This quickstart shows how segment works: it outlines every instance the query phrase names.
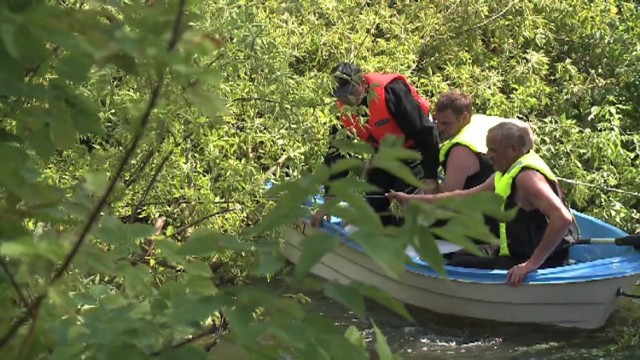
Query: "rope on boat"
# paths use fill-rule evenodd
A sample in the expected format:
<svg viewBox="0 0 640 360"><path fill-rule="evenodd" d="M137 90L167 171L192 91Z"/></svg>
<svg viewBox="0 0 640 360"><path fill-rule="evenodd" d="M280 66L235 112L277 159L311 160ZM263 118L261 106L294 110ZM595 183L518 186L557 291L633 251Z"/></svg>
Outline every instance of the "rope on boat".
<svg viewBox="0 0 640 360"><path fill-rule="evenodd" d="M636 299L640 299L640 295L631 294L627 293L620 288L619 287L616 293L617 296L622 296Z"/></svg>
<svg viewBox="0 0 640 360"><path fill-rule="evenodd" d="M575 180L558 177L557 179L564 182L572 184L590 187L594 187L600 189L619 193L634 196L640 198L640 193L627 191L614 188L595 184L588 183Z"/></svg>

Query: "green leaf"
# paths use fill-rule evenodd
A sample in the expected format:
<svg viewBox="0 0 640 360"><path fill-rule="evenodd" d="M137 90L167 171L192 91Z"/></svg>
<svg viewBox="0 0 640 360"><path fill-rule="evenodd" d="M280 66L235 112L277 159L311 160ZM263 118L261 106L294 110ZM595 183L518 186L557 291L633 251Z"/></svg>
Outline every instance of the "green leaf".
<svg viewBox="0 0 640 360"><path fill-rule="evenodd" d="M324 293L328 296L344 305L349 309L353 310L356 315L361 318L364 318L365 312L365 304L362 295L354 288L334 282L327 282L324 287Z"/></svg>
<svg viewBox="0 0 640 360"><path fill-rule="evenodd" d="M226 109L226 105L223 99L214 92L195 87L190 89L187 94L192 103L196 105L210 120L214 120L217 125L223 124L222 118L220 116Z"/></svg>
<svg viewBox="0 0 640 360"><path fill-rule="evenodd" d="M377 155L380 155L386 159L393 159L401 161L404 160L420 160L422 157L419 152L402 147L402 143L397 141L401 138L395 138L389 135L384 138L381 143Z"/></svg>
<svg viewBox="0 0 640 360"><path fill-rule="evenodd" d="M434 237L431 233L429 227L420 226L417 230L417 237L414 242L416 250L420 256L421 259L426 262L444 278L447 278L447 272L446 274L444 259L439 250Z"/></svg>
<svg viewBox="0 0 640 360"><path fill-rule="evenodd" d="M339 243L339 239L323 232L319 232L305 238L302 243L302 252L294 271L294 280L299 282L324 255L336 247Z"/></svg>
<svg viewBox="0 0 640 360"><path fill-rule="evenodd" d="M412 322L416 322L409 313L403 303L400 302L391 297L389 294L377 288L370 285L360 284L357 287L358 291L362 294L397 313L406 319Z"/></svg>
<svg viewBox="0 0 640 360"><path fill-rule="evenodd" d="M70 148L76 143L77 135L76 129L74 127L69 113L65 108L63 111L62 106L55 106L49 119L49 129L52 142L59 148L64 149Z"/></svg>
<svg viewBox="0 0 640 360"><path fill-rule="evenodd" d="M111 63L129 75L138 76L140 73L135 58L127 54L121 53L113 54L103 59L104 63Z"/></svg>
<svg viewBox="0 0 640 360"><path fill-rule="evenodd" d="M78 52L72 52L66 54L60 58L56 66L59 75L77 84L80 84L86 82L88 78L88 73L92 65L93 60L89 54Z"/></svg>
<svg viewBox="0 0 640 360"><path fill-rule="evenodd" d="M200 256L211 255L226 249L238 251L244 251L250 249L250 244L242 242L235 236L230 234L222 234L213 230L207 229L197 229L185 244L180 247L178 254L185 255Z"/></svg>
<svg viewBox="0 0 640 360"><path fill-rule="evenodd" d="M212 272L208 265L200 261L196 261L184 264L184 268L186 272L192 275L197 275L201 276L210 277L212 276Z"/></svg>
<svg viewBox="0 0 640 360"><path fill-rule="evenodd" d="M184 346L177 348L170 348L165 351L161 352L157 358L164 360L184 359L197 360L204 360L209 359L209 355L204 350L201 346Z"/></svg>
<svg viewBox="0 0 640 360"><path fill-rule="evenodd" d="M185 256L189 255L196 256L203 256L215 254L217 252L219 247L217 241L221 238L221 234L208 229L197 229L186 243L180 247L178 253Z"/></svg>
<svg viewBox="0 0 640 360"><path fill-rule="evenodd" d="M100 111L96 102L96 101L84 95L70 91L66 93L65 103L71 113L71 118L76 129L81 134L91 134L99 136L103 136L105 133L101 123L99 115Z"/></svg>
<svg viewBox="0 0 640 360"><path fill-rule="evenodd" d="M276 251L260 250L258 253L258 263L257 267L250 272L255 275L267 275L272 274L276 272L282 268L285 264L285 259L283 255Z"/></svg>
<svg viewBox="0 0 640 360"><path fill-rule="evenodd" d="M80 271L88 273L92 273L99 272L106 275L112 275L116 274L116 258L114 257L112 252L108 252L99 248L99 247L92 243L86 244L80 248L78 255L78 259L74 262L74 266Z"/></svg>
<svg viewBox="0 0 640 360"><path fill-rule="evenodd" d="M97 196L102 194L106 189L109 182L109 179L106 173L89 173L84 176L85 180L84 187L92 194Z"/></svg>
<svg viewBox="0 0 640 360"><path fill-rule="evenodd" d="M364 165L364 161L359 159L351 158L342 158L333 163L330 167L330 173L333 174L341 173L341 172L349 170L361 169Z"/></svg>
<svg viewBox="0 0 640 360"><path fill-rule="evenodd" d="M469 225L464 223L464 221L459 218L452 218L442 227L431 228L431 232L442 239L447 240L460 246L474 254L479 256L483 256L483 252L478 247L468 236L468 231L460 227L461 225L466 227Z"/></svg>
<svg viewBox="0 0 640 360"><path fill-rule="evenodd" d="M409 167L405 164L390 157L386 157L383 152L378 152L373 158L372 163L372 167L380 168L398 177L407 183L413 186L420 188L424 186L415 176Z"/></svg>
<svg viewBox="0 0 640 360"><path fill-rule="evenodd" d="M351 325L347 329L345 333L345 337L353 344L357 346L358 348L362 349L366 349L366 344L364 336L361 334L355 326Z"/></svg>
<svg viewBox="0 0 640 360"><path fill-rule="evenodd" d="M200 262L194 267L192 262L184 265L187 272L184 283L185 287L192 296L208 296L217 294L218 290L213 283L211 271L206 264ZM198 275L194 273L194 268L196 273L202 273L206 275ZM207 268L208 274L205 273L205 267Z"/></svg>
<svg viewBox="0 0 640 360"><path fill-rule="evenodd" d="M182 246L175 242L167 238L161 238L155 241L156 252L163 256L170 262L180 264L184 262L184 257L181 252Z"/></svg>
<svg viewBox="0 0 640 360"><path fill-rule="evenodd" d="M118 268L118 272L122 277L124 281L124 288L126 293L133 297L142 295L144 296L148 295L152 290L150 284L153 279L150 275L150 271L148 267L139 265L137 266L133 266L128 263L121 262Z"/></svg>
<svg viewBox="0 0 640 360"><path fill-rule="evenodd" d="M374 329L376 341L375 347L378 354L380 360L393 360L393 356L391 350L388 345L385 337L372 319L372 324Z"/></svg>
<svg viewBox="0 0 640 360"><path fill-rule="evenodd" d="M337 181L333 182L331 186L331 193L335 195L340 199L346 201L353 209L358 216L358 221L352 224L361 226L365 225L382 231L383 226L379 216L368 203L363 196L357 193L358 190L369 191L376 190L377 188L365 182L358 181L357 179L351 178L344 178Z"/></svg>
<svg viewBox="0 0 640 360"><path fill-rule="evenodd" d="M400 239L383 235L375 231L370 231L370 229L360 228L350 236L351 238L363 247L364 251L384 270L386 274L394 279L400 279L404 273L405 251L406 243Z"/></svg>
<svg viewBox="0 0 640 360"><path fill-rule="evenodd" d="M338 139L334 140L332 144L336 147L347 152L358 154L367 154L374 155L374 148L370 145L366 143L351 140L347 139Z"/></svg>
<svg viewBox="0 0 640 360"><path fill-rule="evenodd" d="M111 215L101 217L99 228L95 231L95 235L99 240L112 245L128 245L131 249L135 248L134 240L148 237L154 234L155 230L153 226L146 224L137 223L131 224L125 224L118 218Z"/></svg>
<svg viewBox="0 0 640 360"><path fill-rule="evenodd" d="M24 201L29 203L28 206L36 206L40 207L49 206L54 206L60 203L64 197L64 191L58 188L50 185L35 183L27 183L15 191L22 196Z"/></svg>
<svg viewBox="0 0 640 360"><path fill-rule="evenodd" d="M51 139L49 128L48 126L44 126L33 131L27 139L27 143L35 150L36 155L44 161L48 161L55 152L55 147Z"/></svg>
<svg viewBox="0 0 640 360"><path fill-rule="evenodd" d="M20 144L21 142L22 144L22 138L13 134L9 132L5 129L0 128L0 142L6 142L11 143L11 142Z"/></svg>
<svg viewBox="0 0 640 360"><path fill-rule="evenodd" d="M454 197L441 199L434 203L436 205L440 205L445 206L458 212L464 214L475 214L480 213L489 215L503 222L507 222L514 218L517 209L513 209L506 211L502 210L503 198L493 192L485 191L465 197Z"/></svg>
<svg viewBox="0 0 640 360"><path fill-rule="evenodd" d="M0 36L1 36L7 51L13 58L20 59L20 52L16 45L15 37L16 33L16 29L14 25L7 23L3 23L0 27Z"/></svg>
<svg viewBox="0 0 640 360"><path fill-rule="evenodd" d="M24 91L24 85L22 71L22 65L10 54L5 46L0 46L0 65L3 71L0 72L0 95L7 96L22 96Z"/></svg>

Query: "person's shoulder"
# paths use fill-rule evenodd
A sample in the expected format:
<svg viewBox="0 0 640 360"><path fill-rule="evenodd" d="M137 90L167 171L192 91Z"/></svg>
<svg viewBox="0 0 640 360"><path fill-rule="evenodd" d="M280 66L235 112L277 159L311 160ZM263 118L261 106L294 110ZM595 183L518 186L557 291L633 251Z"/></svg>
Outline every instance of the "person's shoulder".
<svg viewBox="0 0 640 360"><path fill-rule="evenodd" d="M457 160L469 158L476 158L473 151L468 147L467 146L462 144L457 143L453 145L452 145L449 151L449 158Z"/></svg>
<svg viewBox="0 0 640 360"><path fill-rule="evenodd" d="M549 186L545 176L536 170L528 168L523 168L515 179L518 188L522 188L531 191L535 191L542 186Z"/></svg>

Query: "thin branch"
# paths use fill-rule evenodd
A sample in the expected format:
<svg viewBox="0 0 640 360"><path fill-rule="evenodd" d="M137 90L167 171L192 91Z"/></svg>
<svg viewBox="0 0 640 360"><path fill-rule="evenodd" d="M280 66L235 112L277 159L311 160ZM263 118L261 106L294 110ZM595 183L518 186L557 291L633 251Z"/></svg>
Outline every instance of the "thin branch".
<svg viewBox="0 0 640 360"><path fill-rule="evenodd" d="M27 358L27 352L31 349L31 345L34 335L36 326L40 311L40 305L33 310L32 315L32 320L29 327L28 332L24 340L20 350L21 354L21 359Z"/></svg>
<svg viewBox="0 0 640 360"><path fill-rule="evenodd" d="M306 108L312 108L323 107L328 105L331 103L304 104L306 105L295 105L277 100L270 99L266 98L254 97L241 97L230 100L231 103L236 102L246 102L259 101L276 104L289 107Z"/></svg>
<svg viewBox="0 0 640 360"><path fill-rule="evenodd" d="M145 168L156 153L156 149L157 148L153 147L148 152L143 159L134 170L129 178L125 180L124 184L125 188L128 188L135 183L142 170Z"/></svg>
<svg viewBox="0 0 640 360"><path fill-rule="evenodd" d="M29 308L29 302L28 300L22 291L21 287L19 285L15 279L9 268L7 263L6 263L2 257L0 257L0 265L7 276L12 286L15 290L20 300L25 308Z"/></svg>
<svg viewBox="0 0 640 360"><path fill-rule="evenodd" d="M122 175L126 166L141 140L149 121L151 113L156 105L164 81L166 70L163 70L160 74L157 82L152 90L150 99L141 120L140 126L136 131L135 135L128 149L123 157L105 191L92 211L88 219L82 229L72 249L66 257L61 265L54 274L48 284L47 288L61 278L68 268L80 249L93 225L99 216L109 197L115 188L117 181ZM39 307L47 294L46 290L38 296L27 310L11 327L0 340L0 348L7 344L17 331L28 319L30 314ZM179 39L180 33L179 31L183 17L186 0L180 0L172 33L167 50L172 52Z"/></svg>
<svg viewBox="0 0 640 360"><path fill-rule="evenodd" d="M156 169L145 189L142 196L138 202L133 209L129 218L127 222L131 223L135 220L138 211L142 205L142 204L146 199L151 189L155 185L160 174L173 153L175 147L173 147L164 157Z"/></svg>
<svg viewBox="0 0 640 360"><path fill-rule="evenodd" d="M239 210L239 208L230 208L228 209L227 209L212 213L205 216L197 220L190 224L186 225L178 230L170 236L170 237L174 238L182 233L186 231L190 228L199 224L213 217L230 212Z"/></svg>
<svg viewBox="0 0 640 360"><path fill-rule="evenodd" d="M610 187L601 185L583 182L566 178L558 177L558 180L571 184L588 187L592 187L596 188L600 190L604 190L618 193L631 196L640 198L640 193L623 190Z"/></svg>
<svg viewBox="0 0 640 360"><path fill-rule="evenodd" d="M225 316L223 314L219 325L213 324L208 327L200 332L194 335L190 335L186 337L182 340L164 349L155 352L150 355L156 357L167 350L179 348L211 335L215 335L217 337L224 331L228 329L228 323Z"/></svg>
<svg viewBox="0 0 640 360"><path fill-rule="evenodd" d="M227 204L237 202L235 201L229 201L225 200L221 201L204 201L184 200L167 200L163 201L155 201L145 202L141 204L146 206L151 205L171 205L192 204ZM134 204L128 204L127 206L131 207L136 205Z"/></svg>
<svg viewBox="0 0 640 360"><path fill-rule="evenodd" d="M461 33L463 33L482 27L504 15L511 7L517 3L516 1L511 1L507 7L506 7L501 11L488 19L480 23L467 28L462 31Z"/></svg>
<svg viewBox="0 0 640 360"><path fill-rule="evenodd" d="M282 165L286 160L289 156L288 154L285 154L281 156L271 168L269 168L263 177L263 182L267 180L278 168L282 166Z"/></svg>
<svg viewBox="0 0 640 360"><path fill-rule="evenodd" d="M120 261L128 261L132 265L137 265L141 264L150 266L151 262L150 259L139 256L136 257L125 257L117 260ZM181 272L180 268L177 265L169 263L167 260L162 259L154 260L154 265L157 266L168 269L173 270L177 272Z"/></svg>

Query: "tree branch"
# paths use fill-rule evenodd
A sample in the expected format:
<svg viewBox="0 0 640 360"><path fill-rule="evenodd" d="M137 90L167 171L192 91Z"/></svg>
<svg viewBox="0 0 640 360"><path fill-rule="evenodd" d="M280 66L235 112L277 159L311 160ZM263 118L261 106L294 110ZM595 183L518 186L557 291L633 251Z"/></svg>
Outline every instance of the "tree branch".
<svg viewBox="0 0 640 360"><path fill-rule="evenodd" d="M208 327L200 332L194 335L190 335L178 342L174 344L169 347L155 352L150 355L156 357L165 351L171 349L175 349L184 346L211 335L219 336L219 334L228 329L228 323L225 316L223 314L219 325L213 324Z"/></svg>
<svg viewBox="0 0 640 360"><path fill-rule="evenodd" d="M26 359L28 353L31 348L31 345L34 335L38 317L40 312L40 304L33 311L31 316L32 320L29 327L28 332L24 340L20 351L21 353L20 359Z"/></svg>
<svg viewBox="0 0 640 360"><path fill-rule="evenodd" d="M326 106L330 103L304 104L306 105L295 105L281 101L266 98L254 97L241 97L239 98L234 98L229 102L247 102L260 101L269 103L276 104L288 107L309 108L314 108Z"/></svg>
<svg viewBox="0 0 640 360"><path fill-rule="evenodd" d="M486 25L491 22L492 22L500 17L506 13L512 6L516 4L516 1L511 1L507 7L506 7L501 11L488 19L478 24L469 27L463 30L461 33L464 33L481 27Z"/></svg>
<svg viewBox="0 0 640 360"><path fill-rule="evenodd" d="M148 151L148 152L140 163L134 170L129 178L124 181L125 188L128 188L136 182L137 178L141 172L148 164L153 157L153 156L156 152L155 146Z"/></svg>
<svg viewBox="0 0 640 360"><path fill-rule="evenodd" d="M173 153L175 146L165 155L156 169L145 189L142 196L138 202L132 210L131 214L129 217L128 222L131 223L136 219L136 215L142 204L146 199L151 189L155 184L160 174Z"/></svg>
<svg viewBox="0 0 640 360"><path fill-rule="evenodd" d="M151 113L157 103L164 80L166 69L160 73L158 80L152 90L150 99L141 120L140 125L135 134L129 147L125 153L105 191L91 212L80 233L73 247L60 266L49 281L47 288L60 279L65 272L69 267L83 244L90 230L100 214L108 199L115 187L118 179L122 176L124 169L128 163L142 138L150 119ZM0 340L0 348L7 344L17 331L28 319L33 310L38 308L47 294L46 290L38 296L27 310L11 327ZM171 51L175 48L180 36L179 30L183 19L186 0L180 0L172 32L167 51Z"/></svg>
<svg viewBox="0 0 640 360"><path fill-rule="evenodd" d="M226 213L238 210L238 208L230 208L228 209L227 209L212 213L201 218L197 220L190 224L186 225L178 230L170 236L170 237L174 238L186 231L190 228L199 224L205 221L210 218Z"/></svg>
<svg viewBox="0 0 640 360"><path fill-rule="evenodd" d="M30 305L28 300L22 291L22 290L16 280L9 268L8 265L2 257L0 257L0 265L7 276L12 286L15 290L20 300L23 304L24 307L28 309Z"/></svg>

